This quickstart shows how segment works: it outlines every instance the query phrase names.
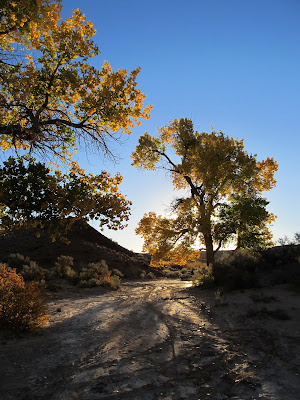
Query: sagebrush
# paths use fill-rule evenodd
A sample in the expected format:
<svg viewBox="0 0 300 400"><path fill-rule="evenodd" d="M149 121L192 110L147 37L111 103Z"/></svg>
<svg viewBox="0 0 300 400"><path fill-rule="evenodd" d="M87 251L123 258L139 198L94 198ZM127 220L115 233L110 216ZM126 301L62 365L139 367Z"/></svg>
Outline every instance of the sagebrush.
<svg viewBox="0 0 300 400"><path fill-rule="evenodd" d="M39 285L35 282L26 283L21 275L16 272L16 269L11 269L1 265L0 270L0 325L3 327L19 331L33 331L42 326L47 320L47 300Z"/></svg>
<svg viewBox="0 0 300 400"><path fill-rule="evenodd" d="M79 286L84 287L106 286L111 288L116 289L120 286L120 277L116 275L111 275L107 263L103 260L99 263L90 263L87 267L83 267L79 275Z"/></svg>

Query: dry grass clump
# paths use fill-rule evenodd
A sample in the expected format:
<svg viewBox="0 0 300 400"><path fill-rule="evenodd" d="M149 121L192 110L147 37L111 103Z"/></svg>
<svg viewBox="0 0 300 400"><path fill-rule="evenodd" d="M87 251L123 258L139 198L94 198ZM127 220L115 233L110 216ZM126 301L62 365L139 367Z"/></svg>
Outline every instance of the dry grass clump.
<svg viewBox="0 0 300 400"><path fill-rule="evenodd" d="M4 266L0 266L0 326L18 331L33 331L42 326L47 321L47 301L38 284L35 282L26 283L21 275L16 272L16 269L12 270Z"/></svg>

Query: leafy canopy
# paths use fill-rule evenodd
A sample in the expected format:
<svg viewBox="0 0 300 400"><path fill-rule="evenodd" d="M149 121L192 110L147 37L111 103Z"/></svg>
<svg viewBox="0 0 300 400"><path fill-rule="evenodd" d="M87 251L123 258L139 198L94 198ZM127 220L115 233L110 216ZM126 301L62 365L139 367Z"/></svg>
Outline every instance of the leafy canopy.
<svg viewBox="0 0 300 400"><path fill-rule="evenodd" d="M247 248L262 249L273 245L272 236L267 226L277 219L274 214L268 212L266 208L269 203L267 200L259 196L255 195L251 197L237 196L233 196L230 203L220 205L218 215L218 221L215 225L214 232L214 239L218 242L224 244L236 239L236 244L237 248Z"/></svg>
<svg viewBox="0 0 300 400"><path fill-rule="evenodd" d="M10 157L0 169L0 231L6 232L11 228L23 226L34 226L39 229L45 228L53 233L53 237L64 236L65 231L69 226L64 222L70 218L70 224L74 219L85 218L97 220L101 226L106 225L111 229L121 229L130 216L130 204L119 191L118 187L122 181L122 176L118 174L112 177L109 173L103 171L98 175L87 174L75 163L70 164L68 174L62 174L58 169L54 173L42 163L31 158L21 157L17 159Z"/></svg>
<svg viewBox="0 0 300 400"><path fill-rule="evenodd" d="M173 120L169 125L158 130L158 138L146 133L139 139L139 143L132 156L134 166L148 170L163 168L169 172L174 188L178 190L186 189L186 196L175 201L172 207L177 217L171 218L164 218L153 213L146 214L140 222L136 232L144 238L144 250L153 255L153 261L157 262L165 258L178 258L185 262L185 258L197 257L198 253L194 251L194 247L199 241L205 245L209 263L214 261L214 253L229 236L237 232L238 228L245 230L255 230L258 222L269 222L274 218L264 210L266 203L259 197L263 191L269 190L275 186L274 174L278 167L276 161L272 158L267 158L262 161L258 161L255 155L248 154L244 149L243 140L234 139L221 132L201 133L194 131L192 121L188 119ZM235 196L246 199L250 202L257 199L257 216L250 221L251 229L246 228L245 216L241 219L237 216L235 226L226 225L225 210L227 206L233 207ZM222 211L224 215L221 236L221 225L217 223L222 216ZM214 241L218 247L214 251L213 246ZM232 212L237 213L234 208Z"/></svg>
<svg viewBox="0 0 300 400"><path fill-rule="evenodd" d="M116 132L130 134L133 127L140 124L139 119L148 118L152 106L144 107L145 96L137 87L136 80L140 67L128 73L124 68L114 72L106 60L101 70L89 64L89 59L99 54L99 49L92 39L95 33L92 23L85 20L85 16L77 9L70 18L62 22L60 15L61 6L60 1L28 0L24 2L6 2L1 12L0 44L2 49L0 64L0 143L3 151L13 146L25 149L31 149L65 155L79 140L88 145L108 152L107 138L112 137L117 139Z"/></svg>
<svg viewBox="0 0 300 400"><path fill-rule="evenodd" d="M19 1L3 0L0 12L0 149L10 155L17 151L17 158L7 158L0 170L0 212L1 232L16 226L32 224L40 228L48 228L57 233L62 232L60 222L74 218L94 218L99 220L100 226L105 224L112 229L123 227L129 215L130 202L118 192L122 177L118 174L113 177L103 171L97 175L87 174L71 159L77 147L112 155L107 142L111 139L118 140L121 134L131 134L132 128L140 124L140 120L149 118L151 106L144 107L145 95L138 89L136 80L141 68L128 72L124 69L114 71L106 60L100 70L89 61L101 52L93 39L96 32L93 26L78 9L73 11L73 16L63 21L61 17L61 0L25 0ZM62 161L69 160L69 170L66 174L49 167L32 157L33 152L40 156L50 156L56 167Z"/></svg>

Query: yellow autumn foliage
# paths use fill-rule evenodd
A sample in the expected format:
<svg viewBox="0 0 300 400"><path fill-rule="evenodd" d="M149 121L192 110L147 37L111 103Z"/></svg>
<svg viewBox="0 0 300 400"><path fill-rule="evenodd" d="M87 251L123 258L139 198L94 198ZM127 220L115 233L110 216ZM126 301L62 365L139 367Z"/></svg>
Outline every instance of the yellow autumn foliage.
<svg viewBox="0 0 300 400"><path fill-rule="evenodd" d="M132 155L133 166L147 170L154 170L159 167L168 170L175 190L186 190L185 196L176 200L173 207L176 218L164 218L151 213L144 215L135 232L144 238L144 250L152 255L152 262L157 262L170 259L177 263L182 263L195 253L195 246L205 246L207 254L207 262L211 264L214 260L214 252L225 241L234 234L238 235L238 224L233 225L228 223L221 225L218 221L220 207L229 203L237 196L250 200L247 204L249 213L253 212L249 204L255 204L255 214L250 216L257 226L247 227L245 222L239 226L246 230L249 239L251 232L253 244L257 242L255 238L260 236L268 241L270 236L266 225L274 221L274 215L265 211L265 207L268 203L258 197L265 191L272 189L277 184L274 175L278 168L278 164L274 159L268 157L260 162L255 155L248 154L244 147L244 139L235 139L220 132L213 131L209 133L194 131L192 121L188 119L172 120L169 125L158 129L158 136L152 136L146 133L140 137L138 145ZM260 215L264 220L260 222L256 220Z"/></svg>
<svg viewBox="0 0 300 400"><path fill-rule="evenodd" d="M79 138L85 138L80 142L108 153L107 138L119 132L130 134L133 128L139 124L141 119L148 119L152 106L144 106L145 96L138 88L136 79L140 71L139 67L128 73L124 68L114 72L106 60L101 70L90 65L89 60L101 52L93 39L96 32L92 23L77 9L73 11L73 15L65 20L61 19L61 0L48 0L13 2L4 0L4 5L0 13L1 18L0 31L0 90L1 100L0 113L1 125L0 129L1 145L3 150L13 147L30 148L39 152L65 155L74 151L79 142Z"/></svg>

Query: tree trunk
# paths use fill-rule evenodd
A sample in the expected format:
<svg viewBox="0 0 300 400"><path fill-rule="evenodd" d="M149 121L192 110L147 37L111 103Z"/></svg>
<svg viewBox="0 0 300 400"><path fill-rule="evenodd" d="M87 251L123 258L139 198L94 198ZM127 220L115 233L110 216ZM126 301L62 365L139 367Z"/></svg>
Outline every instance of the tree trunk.
<svg viewBox="0 0 300 400"><path fill-rule="evenodd" d="M237 250L241 248L242 246L242 241L240 235L239 230L237 230L237 246L235 250Z"/></svg>
<svg viewBox="0 0 300 400"><path fill-rule="evenodd" d="M213 244L212 235L210 234L204 234L205 245L206 249L206 259L207 265L215 263L214 262L214 257Z"/></svg>

